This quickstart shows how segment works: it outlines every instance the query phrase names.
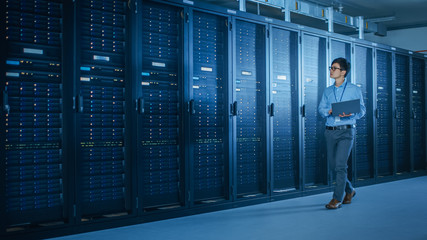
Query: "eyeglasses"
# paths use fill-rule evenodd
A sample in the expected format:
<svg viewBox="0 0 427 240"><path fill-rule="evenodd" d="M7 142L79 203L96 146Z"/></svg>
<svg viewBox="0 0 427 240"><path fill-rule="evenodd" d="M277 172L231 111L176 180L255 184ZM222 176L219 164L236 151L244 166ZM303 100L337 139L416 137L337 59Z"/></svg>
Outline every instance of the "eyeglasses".
<svg viewBox="0 0 427 240"><path fill-rule="evenodd" d="M333 67L329 67L329 70L334 70L332 71L338 70L336 69L343 70L341 68Z"/></svg>

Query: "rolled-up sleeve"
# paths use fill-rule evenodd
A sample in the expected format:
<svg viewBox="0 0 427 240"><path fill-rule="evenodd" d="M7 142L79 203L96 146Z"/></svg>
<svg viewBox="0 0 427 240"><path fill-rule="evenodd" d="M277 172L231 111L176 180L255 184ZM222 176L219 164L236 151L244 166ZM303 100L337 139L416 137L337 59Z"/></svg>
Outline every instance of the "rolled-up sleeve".
<svg viewBox="0 0 427 240"><path fill-rule="evenodd" d="M327 98L326 93L325 91L322 96L321 100L318 107L318 111L320 115L324 118L328 117L329 115L329 111L331 108L331 106Z"/></svg>

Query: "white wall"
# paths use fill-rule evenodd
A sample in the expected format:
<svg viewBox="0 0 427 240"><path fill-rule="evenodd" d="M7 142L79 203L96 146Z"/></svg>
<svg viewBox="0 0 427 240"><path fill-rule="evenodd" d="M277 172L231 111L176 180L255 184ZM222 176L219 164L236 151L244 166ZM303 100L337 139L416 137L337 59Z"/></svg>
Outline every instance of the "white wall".
<svg viewBox="0 0 427 240"><path fill-rule="evenodd" d="M387 32L387 36L383 37L377 36L372 33L365 33L365 40L388 45L413 51L418 51L427 50L427 27L423 27L419 28L415 28L399 30L389 31ZM423 54L427 54L427 52L423 52ZM358 37L357 35L353 37Z"/></svg>

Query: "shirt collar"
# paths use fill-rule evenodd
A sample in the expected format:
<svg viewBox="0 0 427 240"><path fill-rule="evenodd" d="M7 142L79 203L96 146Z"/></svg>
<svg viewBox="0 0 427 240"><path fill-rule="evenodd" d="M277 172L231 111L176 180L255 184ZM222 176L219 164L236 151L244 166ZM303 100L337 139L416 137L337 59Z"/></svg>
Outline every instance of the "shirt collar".
<svg viewBox="0 0 427 240"><path fill-rule="evenodd" d="M335 86L335 84L334 82L334 87L337 88L339 88L344 87L347 82L346 78L345 78L342 84L338 87Z"/></svg>

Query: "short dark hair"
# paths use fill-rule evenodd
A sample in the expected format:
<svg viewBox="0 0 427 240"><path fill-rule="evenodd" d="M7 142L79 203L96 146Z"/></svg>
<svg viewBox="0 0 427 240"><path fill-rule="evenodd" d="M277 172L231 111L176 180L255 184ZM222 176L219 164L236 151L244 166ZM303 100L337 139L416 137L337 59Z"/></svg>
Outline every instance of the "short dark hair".
<svg viewBox="0 0 427 240"><path fill-rule="evenodd" d="M337 63L339 64L342 71L346 70L346 73L344 77L346 77L349 72L350 72L351 66L350 62L348 61L344 58L338 58L334 59L331 65L335 64L333 63Z"/></svg>

